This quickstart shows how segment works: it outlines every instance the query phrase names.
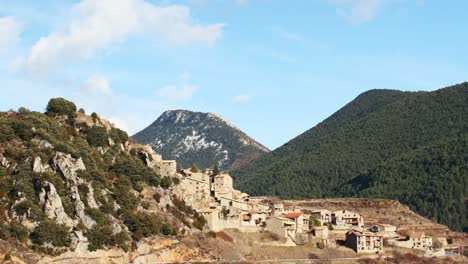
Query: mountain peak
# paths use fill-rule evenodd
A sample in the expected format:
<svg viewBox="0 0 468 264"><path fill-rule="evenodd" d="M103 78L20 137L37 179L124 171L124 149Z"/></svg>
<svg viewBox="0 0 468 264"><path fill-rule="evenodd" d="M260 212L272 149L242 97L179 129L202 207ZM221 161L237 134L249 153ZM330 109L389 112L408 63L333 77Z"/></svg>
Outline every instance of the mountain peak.
<svg viewBox="0 0 468 264"><path fill-rule="evenodd" d="M150 144L155 150L172 159L177 159L182 166L189 167L192 163L196 163L203 167L211 167L217 164L223 169L229 169L238 166L259 156L263 153L269 152L270 150L250 137L235 126L217 114L213 113L195 112L191 110L169 110L162 113L160 117L148 127L134 135L133 138L141 143Z"/></svg>

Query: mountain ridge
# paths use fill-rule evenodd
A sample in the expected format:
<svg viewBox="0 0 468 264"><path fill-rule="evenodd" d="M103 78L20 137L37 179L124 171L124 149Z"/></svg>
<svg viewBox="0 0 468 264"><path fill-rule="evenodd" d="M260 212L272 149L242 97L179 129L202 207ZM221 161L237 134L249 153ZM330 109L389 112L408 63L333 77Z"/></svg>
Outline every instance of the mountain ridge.
<svg viewBox="0 0 468 264"><path fill-rule="evenodd" d="M249 160L255 158L261 154L269 152L269 149L253 139L234 125L217 114L209 112L207 113L178 109L180 110L168 110L163 113L149 126L132 136L136 140L141 143L150 145L158 152L171 159L177 159L183 167L188 167L195 163L202 167L208 168L217 165L225 170L237 167Z"/></svg>
<svg viewBox="0 0 468 264"><path fill-rule="evenodd" d="M425 216L432 217L459 230L467 229L466 206L460 196L468 197L468 188L456 189L455 202L450 202L444 191L438 190L434 195L447 202L456 217L463 220L455 221L441 213L444 205L439 202L436 210L428 207L421 201L435 199L429 197L430 189L427 185L411 190L414 194L412 200L405 200L402 193L391 195L389 191L358 192L349 189L349 181L361 175L366 175L386 161L417 149L427 150L432 143L439 139L444 144L450 144L453 140L462 142L467 132L468 116L468 82L430 92L403 92L394 90L382 89L371 90L361 94L325 120L277 149L232 172L237 188L254 195L275 195L294 198L311 197L315 198L330 197L361 196L365 194L371 197L401 199ZM461 184L466 186L467 170L456 163L462 174L451 175ZM442 174L433 175L429 172L422 170L424 181L430 182L431 177L436 177L439 181L443 181ZM408 163L414 167L408 174L416 178L416 167L418 163ZM466 157L466 151L459 149L458 157ZM452 164L447 155L440 155L447 158L446 163ZM443 151L451 148L445 147L438 150ZM388 177L397 177L395 172ZM452 184L443 188L451 188Z"/></svg>

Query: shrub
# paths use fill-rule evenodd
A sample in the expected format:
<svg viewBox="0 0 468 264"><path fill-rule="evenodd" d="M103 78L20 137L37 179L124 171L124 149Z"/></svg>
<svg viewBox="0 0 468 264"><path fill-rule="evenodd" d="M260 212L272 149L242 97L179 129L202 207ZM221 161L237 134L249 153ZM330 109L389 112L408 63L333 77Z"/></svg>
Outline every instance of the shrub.
<svg viewBox="0 0 468 264"><path fill-rule="evenodd" d="M173 185L177 185L180 184L180 180L181 182L180 178L176 177L172 177L172 181Z"/></svg>
<svg viewBox="0 0 468 264"><path fill-rule="evenodd" d="M127 212L124 216L124 222L127 226L130 231L134 234L135 238L139 240L139 239L160 233L161 231L162 225L161 221L157 215L153 214L149 214L142 212L133 213Z"/></svg>
<svg viewBox="0 0 468 264"><path fill-rule="evenodd" d="M171 236L177 235L176 234L176 232L172 226L168 223L164 223L162 224L161 233L166 236L172 235Z"/></svg>
<svg viewBox="0 0 468 264"><path fill-rule="evenodd" d="M166 176L161 179L160 185L163 189L167 189L172 185L172 181L171 177Z"/></svg>
<svg viewBox="0 0 468 264"><path fill-rule="evenodd" d="M4 261L7 261L12 260L12 256L10 252L6 253L4 257Z"/></svg>
<svg viewBox="0 0 468 264"><path fill-rule="evenodd" d="M68 229L64 226L49 220L45 220L38 225L33 231L30 235L31 241L36 244L41 245L45 243L50 243L56 247L66 247L70 246L71 241L68 233Z"/></svg>
<svg viewBox="0 0 468 264"><path fill-rule="evenodd" d="M196 173L200 172L200 169L198 165L197 164L193 164L191 168L191 172Z"/></svg>
<svg viewBox="0 0 468 264"><path fill-rule="evenodd" d="M127 133L124 131L120 129L116 128L112 128L110 132L110 136L111 138L116 144L123 143L127 142L129 137Z"/></svg>
<svg viewBox="0 0 468 264"><path fill-rule="evenodd" d="M105 214L98 209L96 208L85 208L84 213L89 216L94 220L95 220L97 224L102 226L111 224L110 223L110 222L106 214Z"/></svg>
<svg viewBox="0 0 468 264"><path fill-rule="evenodd" d="M161 203L160 202L162 195L159 193L155 193L153 196L153 197L157 203Z"/></svg>
<svg viewBox="0 0 468 264"><path fill-rule="evenodd" d="M29 233L27 228L22 225L18 222L16 221L12 221L9 226L8 229L10 236L15 238L17 241L22 242L27 242Z"/></svg>
<svg viewBox="0 0 468 264"><path fill-rule="evenodd" d="M91 126L93 127L88 127L86 131L87 136L86 137L87 141L90 146L99 147L104 147L108 145L108 135L106 129L103 127L95 126Z"/></svg>
<svg viewBox="0 0 468 264"><path fill-rule="evenodd" d="M108 225L104 225L104 226L98 224L88 231L87 236L89 241L88 250L91 251L95 251L99 249L101 249L105 246L112 246L116 243L115 242L113 238L113 230L112 226Z"/></svg>
<svg viewBox="0 0 468 264"><path fill-rule="evenodd" d="M51 115L55 114L67 116L70 120L73 120L76 114L77 109L75 104L63 98L52 98L49 102L46 109L46 114Z"/></svg>
<svg viewBox="0 0 468 264"><path fill-rule="evenodd" d="M30 200L25 200L15 206L15 212L19 215L21 216L25 214L29 213L30 218L36 220L43 219L44 215L43 211L39 208L37 204L36 204Z"/></svg>

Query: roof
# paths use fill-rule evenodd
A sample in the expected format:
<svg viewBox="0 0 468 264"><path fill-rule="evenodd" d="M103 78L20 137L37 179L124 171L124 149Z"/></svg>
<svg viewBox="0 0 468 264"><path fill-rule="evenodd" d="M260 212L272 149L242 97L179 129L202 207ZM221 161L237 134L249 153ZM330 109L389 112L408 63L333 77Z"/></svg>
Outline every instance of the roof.
<svg viewBox="0 0 468 264"><path fill-rule="evenodd" d="M330 212L330 211L326 209L322 209L320 210L315 210L311 212L314 213L319 213L326 212Z"/></svg>
<svg viewBox="0 0 468 264"><path fill-rule="evenodd" d="M374 236L382 237L384 236L383 233L379 232L377 233L368 232L364 232L357 230L351 230L347 232L349 233L348 234L352 233L356 235L357 236L372 236L376 237Z"/></svg>
<svg viewBox="0 0 468 264"><path fill-rule="evenodd" d="M299 217L303 215L303 213L301 212L292 212L294 213L289 213L284 215L285 218L294 219Z"/></svg>
<svg viewBox="0 0 468 264"><path fill-rule="evenodd" d="M224 173L226 174L220 174L213 177L216 178L221 178L228 177L232 178L232 176L229 176L231 175Z"/></svg>
<svg viewBox="0 0 468 264"><path fill-rule="evenodd" d="M409 237L412 238L421 238L423 237L425 233L423 232L413 232L409 234Z"/></svg>

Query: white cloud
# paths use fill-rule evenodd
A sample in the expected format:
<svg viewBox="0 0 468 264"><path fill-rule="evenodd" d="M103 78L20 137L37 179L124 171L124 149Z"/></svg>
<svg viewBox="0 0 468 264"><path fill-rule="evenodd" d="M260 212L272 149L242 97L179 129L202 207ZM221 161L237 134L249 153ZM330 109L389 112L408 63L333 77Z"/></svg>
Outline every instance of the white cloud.
<svg viewBox="0 0 468 264"><path fill-rule="evenodd" d="M179 87L172 85L165 86L157 90L157 95L166 99L172 101L186 100L192 98L194 94L198 89L198 87L193 85L185 84Z"/></svg>
<svg viewBox="0 0 468 264"><path fill-rule="evenodd" d="M38 73L46 71L49 65L62 60L79 59L89 59L106 48L124 41L133 34L147 33L169 43L180 44L201 43L213 45L222 35L223 24L200 25L192 21L190 11L188 7L180 5L162 6L156 6L144 0L83 0L72 7L73 18L66 25L63 31L55 31L37 41L32 47L28 55L15 63L22 68Z"/></svg>
<svg viewBox="0 0 468 264"><path fill-rule="evenodd" d="M383 5L385 0L329 0L327 1L340 5L337 9L337 13L343 16L348 19L355 24L360 24L372 20L378 13L381 9ZM346 6L342 8L341 6Z"/></svg>
<svg viewBox="0 0 468 264"><path fill-rule="evenodd" d="M199 88L197 85L190 84L191 78L191 73L185 72L179 75L179 85L167 85L156 90L156 95L166 100L170 101L174 101L187 100L192 98L195 93Z"/></svg>
<svg viewBox="0 0 468 264"><path fill-rule="evenodd" d="M250 94L239 94L241 95L234 96L232 100L235 103L242 103L250 101L254 98L254 95Z"/></svg>
<svg viewBox="0 0 468 264"><path fill-rule="evenodd" d="M88 92L92 93L93 94L101 94L108 95L112 93L112 90L110 85L109 82L106 77L102 76L94 76L85 81L83 88Z"/></svg>
<svg viewBox="0 0 468 264"><path fill-rule="evenodd" d="M18 21L11 17L0 17L0 52L6 51L8 49L14 46L19 40L20 39L21 27Z"/></svg>

